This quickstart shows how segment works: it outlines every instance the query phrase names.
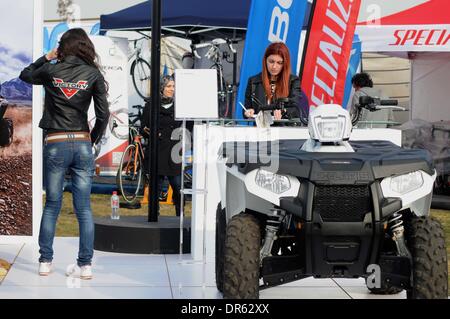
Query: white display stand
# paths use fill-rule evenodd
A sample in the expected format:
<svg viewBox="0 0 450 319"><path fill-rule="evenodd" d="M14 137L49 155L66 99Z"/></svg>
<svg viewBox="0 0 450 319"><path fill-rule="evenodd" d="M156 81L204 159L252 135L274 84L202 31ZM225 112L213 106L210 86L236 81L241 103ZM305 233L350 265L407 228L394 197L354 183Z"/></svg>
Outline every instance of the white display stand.
<svg viewBox="0 0 450 319"><path fill-rule="evenodd" d="M193 182L192 189L184 189L184 182L185 156L186 144L186 120L206 120L209 127L209 120L218 118L217 81L217 75L216 70L210 69L177 69L175 72L175 81L176 85L175 98L175 119L183 121L182 148L181 191L180 228L180 244L179 251L180 261L182 260L183 244L184 214L184 195L190 194L193 196L202 194L205 201L206 199L207 190L204 188L197 188ZM197 220L201 220L202 224L201 229L206 229L205 225L206 221L206 211L201 212L197 211ZM202 149L208 150L208 142L203 140ZM204 183L205 185L208 174L206 168L203 173ZM202 253L203 264L206 264L206 253ZM206 242L204 231L202 234L202 243ZM194 218L192 215L191 224L191 233L192 231L192 221ZM205 283L205 278L203 278L203 283ZM204 251L205 247L200 248Z"/></svg>
<svg viewBox="0 0 450 319"><path fill-rule="evenodd" d="M217 87L217 71L214 69L175 69L175 76L176 87L175 94L175 119L180 120L203 120L218 119Z"/></svg>
<svg viewBox="0 0 450 319"><path fill-rule="evenodd" d="M220 193L219 178L217 168L219 150L224 142L238 141L242 142L249 141L253 142L260 141L268 141L282 139L308 139L309 135L307 128L285 127L272 127L268 129L247 126L243 127L228 127L200 124L194 126L193 165L193 189L206 189L208 193L193 193L192 199L191 242L191 255L194 260L205 260L210 263L215 259L215 217L217 206L220 200ZM386 140L401 146L401 131L393 129L354 129L349 140Z"/></svg>

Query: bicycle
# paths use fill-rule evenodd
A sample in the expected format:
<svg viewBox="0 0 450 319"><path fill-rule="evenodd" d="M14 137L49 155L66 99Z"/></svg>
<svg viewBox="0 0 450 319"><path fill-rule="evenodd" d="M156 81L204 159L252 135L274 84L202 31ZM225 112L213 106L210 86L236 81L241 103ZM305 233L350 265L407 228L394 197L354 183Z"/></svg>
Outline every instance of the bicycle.
<svg viewBox="0 0 450 319"><path fill-rule="evenodd" d="M143 137L139 133L135 127L130 127L130 135L133 142L127 146L122 155L116 177L116 183L122 196L127 203L133 203L137 197L139 193L141 193L143 189L144 152L141 141Z"/></svg>
<svg viewBox="0 0 450 319"><path fill-rule="evenodd" d="M117 138L117 139L124 140L128 139L128 129L127 125L128 109L126 108L121 108L114 111L110 111L110 114L108 120L108 128L105 133L101 138L99 142L94 146L94 155L96 159L100 153L102 145L106 144L109 137L106 133L107 132L111 134ZM96 120L95 114L91 119L88 120L89 131L92 131ZM117 104L121 95L120 95L111 102L109 102L109 108Z"/></svg>
<svg viewBox="0 0 450 319"><path fill-rule="evenodd" d="M142 110L144 109L144 106L140 105L133 105L132 107L133 109L137 109L139 111L136 113L129 113L128 117L129 119L129 124L130 126L139 127L141 123L143 114Z"/></svg>
<svg viewBox="0 0 450 319"><path fill-rule="evenodd" d="M145 35L139 39L133 40L134 44L134 51L128 58L129 62L134 56L135 58L131 65L130 70L130 74L132 77L133 85L135 89L139 96L145 100L150 96L149 91L150 93L151 68L150 64L146 60L141 57L142 47L138 47L137 43L143 39L149 39L149 37Z"/></svg>
<svg viewBox="0 0 450 319"><path fill-rule="evenodd" d="M209 68L217 70L218 97L219 107L219 117L225 117L225 118L229 116L230 105L232 101L232 94L234 93L233 86L226 83L224 76L223 67L223 59L229 63L233 63L233 61L229 61L230 54L228 52L220 50L219 46L223 44L227 44L229 48L232 53L236 53L236 51L232 45L232 40L228 39L217 38L209 42L191 45L191 49L194 55L199 59L202 57L196 51L201 48L210 47L205 56L205 57L213 62L213 65Z"/></svg>

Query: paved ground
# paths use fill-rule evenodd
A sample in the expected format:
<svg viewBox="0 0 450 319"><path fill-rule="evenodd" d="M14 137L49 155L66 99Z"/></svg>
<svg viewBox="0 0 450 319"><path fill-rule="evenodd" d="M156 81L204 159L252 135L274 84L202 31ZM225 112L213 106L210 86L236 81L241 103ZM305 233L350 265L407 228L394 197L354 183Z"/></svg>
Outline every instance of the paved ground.
<svg viewBox="0 0 450 319"><path fill-rule="evenodd" d="M65 277L65 269L71 264L75 263L78 247L78 238L70 238L56 237L54 247L55 252L54 263L54 271L49 277L41 277L37 275L38 263L38 248L36 244L0 245L0 257L13 265L0 285L0 299L15 298L68 298L107 299L111 298L142 299L219 299L223 296L215 287L214 263L205 263L193 261L189 255L147 255L119 254L96 251L93 262L94 278L88 282L75 277ZM386 296L373 295L369 293L362 279L318 279L308 278L303 280L268 289L261 291L261 299L286 299L290 298L299 299L402 299L406 298L405 292L396 295Z"/></svg>

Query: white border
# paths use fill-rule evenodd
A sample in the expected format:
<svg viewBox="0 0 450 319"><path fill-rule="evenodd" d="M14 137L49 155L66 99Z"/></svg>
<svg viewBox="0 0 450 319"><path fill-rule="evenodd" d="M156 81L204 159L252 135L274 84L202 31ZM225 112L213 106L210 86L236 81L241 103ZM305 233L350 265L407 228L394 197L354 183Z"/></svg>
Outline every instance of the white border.
<svg viewBox="0 0 450 319"><path fill-rule="evenodd" d="M42 114L42 87L38 86L33 86L32 105L32 194L29 195L32 196L32 236L0 236L0 244L7 244L24 243L33 242L37 242L42 211L42 197L43 193L42 188L42 130L38 128L37 124ZM33 19L33 61L43 55L43 0L33 0L34 15Z"/></svg>

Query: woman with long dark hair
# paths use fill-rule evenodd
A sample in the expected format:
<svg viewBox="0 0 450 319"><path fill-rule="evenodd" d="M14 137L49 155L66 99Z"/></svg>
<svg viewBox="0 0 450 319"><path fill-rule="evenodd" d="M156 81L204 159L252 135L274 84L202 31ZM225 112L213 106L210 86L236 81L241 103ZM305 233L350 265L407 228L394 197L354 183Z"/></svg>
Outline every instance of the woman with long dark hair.
<svg viewBox="0 0 450 319"><path fill-rule="evenodd" d="M46 277L51 272L53 255L53 243L57 218L60 212L62 202L64 178L66 171L70 172L72 179L73 206L79 223L80 238L77 265L79 269L81 279L91 279L94 235L94 228L90 200L92 180L95 168L92 148L101 138L107 125L109 116L109 108L107 100L107 85L96 61L97 57L94 46L84 30L78 28L70 30L63 34L58 47L37 60L22 71L20 77L25 82L37 85L43 85L45 92L44 112L38 126L44 130L44 149L43 153L46 197L46 201L41 221L39 237L40 254L39 263L39 274ZM92 98L94 102L96 121L93 130L89 131L87 114ZM78 269L72 266L66 275L70 275ZM57 63L49 63L55 59Z"/></svg>
<svg viewBox="0 0 450 319"><path fill-rule="evenodd" d="M296 107L284 109L284 111L278 110L273 110L273 116L275 120L299 117L299 113L301 100L306 98L301 92L299 77L291 74L291 63L289 51L286 45L280 41L269 45L266 49L262 63L262 72L254 76L249 78L245 95L245 106L247 110L244 113L244 117L251 118L260 111L260 105L266 106L275 103L278 98L289 98L290 104L294 104Z"/></svg>

